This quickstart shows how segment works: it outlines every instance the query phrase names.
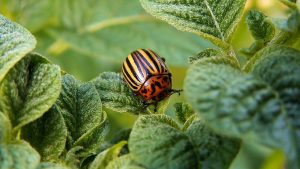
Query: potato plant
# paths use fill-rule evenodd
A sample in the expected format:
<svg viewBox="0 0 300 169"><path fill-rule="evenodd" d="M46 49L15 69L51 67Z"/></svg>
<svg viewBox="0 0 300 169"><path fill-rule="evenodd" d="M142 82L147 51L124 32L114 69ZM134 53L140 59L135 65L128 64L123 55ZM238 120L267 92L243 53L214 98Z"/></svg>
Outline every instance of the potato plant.
<svg viewBox="0 0 300 169"><path fill-rule="evenodd" d="M261 169L278 168L300 169L300 52L293 46L299 40L300 30L300 5L294 0L280 0L288 9L288 18L282 19L270 18L260 11L253 9L246 13L246 23L255 41L251 46L235 51L232 46L232 37L242 17L246 0L140 0L140 5L150 14L163 21L156 21L158 25L166 22L182 32L166 29L162 24L159 33L170 35L165 39L159 39L158 34L144 44L162 43L158 48L170 49L173 42L176 46L174 58L167 56L167 64L179 64L185 58L189 57L188 69L183 86L186 101L173 104L176 117L169 116L165 112L168 100L160 102L158 112L154 112L152 107L145 108L143 100L134 94L123 80L119 72L106 71L86 82L79 80L50 61L35 49L38 42L33 34L17 23L12 21L6 16L0 14L0 169L163 169L224 169L231 168L241 150L242 146L251 144L261 147L274 155L278 152L284 156L276 163L266 163ZM100 47L103 55L103 64L111 64L109 56L116 55L115 60L124 59L128 53L123 53L109 47L105 49L105 44L113 44L115 39L131 38L130 32L126 38L115 34L114 29L104 32L108 39L96 39L90 34L120 21L118 20L81 27L89 16L82 11L69 16L74 20L69 20L61 16L60 21L70 30L62 30L60 26L45 30L47 34L59 39L49 50L59 46L61 50L70 48L91 56ZM131 129L124 129L108 138L110 123L107 116L107 111L133 114L138 117ZM195 47L198 41L185 32L191 32L213 43L215 47L199 51L197 55L188 57L185 49ZM41 15L40 25L30 24L26 25L33 33L52 22L41 22L54 16L37 12L33 15ZM52 11L52 5L58 5L62 8L67 5L68 1L51 3L44 1L38 4L41 9ZM156 20L148 15L126 17L130 21ZM154 26L145 24L133 28L138 31L133 35L138 38L141 30L150 29ZM238 57L239 53L247 57L247 61L243 64ZM129 41L125 51L136 50L128 48L132 45ZM93 45L82 43L87 38ZM112 4L108 0L100 2L107 5ZM74 8L82 5L73 1ZM125 9L133 9L132 6L123 5ZM2 1L7 5L9 1ZM88 6L83 5L82 9Z"/></svg>

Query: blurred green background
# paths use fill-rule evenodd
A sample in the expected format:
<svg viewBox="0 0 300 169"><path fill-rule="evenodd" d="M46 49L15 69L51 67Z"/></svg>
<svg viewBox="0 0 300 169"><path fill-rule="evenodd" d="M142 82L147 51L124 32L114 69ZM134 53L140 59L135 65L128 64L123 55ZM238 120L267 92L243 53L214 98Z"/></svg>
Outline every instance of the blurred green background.
<svg viewBox="0 0 300 169"><path fill-rule="evenodd" d="M25 27L33 33L37 39L38 43L35 51L42 54L52 61L60 66L65 71L73 75L78 79L82 81L88 81L98 76L101 72L110 71L120 72L121 65L124 58L133 50L140 48L150 48L166 58L167 64L173 75L173 83L174 88L181 88L188 64L188 57L196 54L206 48L217 48L209 42L193 34L179 31L167 24L154 18L146 13L137 0L26 0L0 0L0 12L7 17ZM270 152L252 144L243 147L238 158L234 163L232 168L248 168L260 168L263 164L265 169L275 167L267 165L266 157L270 158L278 162L279 166L283 159L282 153L278 152ZM276 0L248 0L246 5L245 14L250 9L254 8L259 9L267 15L271 17L287 17L287 8ZM123 128L131 127L136 117L128 114L122 114L114 112L108 112L111 125L111 134ZM247 47L253 42L243 17L238 27L233 40L233 46L236 51L243 47ZM172 104L185 99L184 96L172 96L166 113L174 117ZM245 58L238 54L241 62L245 62ZM300 48L300 44L296 44L295 47Z"/></svg>

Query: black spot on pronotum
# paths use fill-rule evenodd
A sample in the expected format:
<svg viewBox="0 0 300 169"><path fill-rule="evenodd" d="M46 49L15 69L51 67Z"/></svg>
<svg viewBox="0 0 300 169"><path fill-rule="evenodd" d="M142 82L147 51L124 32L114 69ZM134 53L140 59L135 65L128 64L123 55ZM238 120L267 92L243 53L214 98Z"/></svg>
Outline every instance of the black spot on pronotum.
<svg viewBox="0 0 300 169"><path fill-rule="evenodd" d="M152 82L151 87L152 90L151 95L155 93L156 89L155 90L155 86Z"/></svg>
<svg viewBox="0 0 300 169"><path fill-rule="evenodd" d="M144 89L140 91L143 93L147 93L147 91L148 90Z"/></svg>
<svg viewBox="0 0 300 169"><path fill-rule="evenodd" d="M164 82L167 82L168 80L169 79L165 76L163 79Z"/></svg>
<svg viewBox="0 0 300 169"><path fill-rule="evenodd" d="M162 87L160 83L156 81L155 82L156 87L157 85L161 90Z"/></svg>

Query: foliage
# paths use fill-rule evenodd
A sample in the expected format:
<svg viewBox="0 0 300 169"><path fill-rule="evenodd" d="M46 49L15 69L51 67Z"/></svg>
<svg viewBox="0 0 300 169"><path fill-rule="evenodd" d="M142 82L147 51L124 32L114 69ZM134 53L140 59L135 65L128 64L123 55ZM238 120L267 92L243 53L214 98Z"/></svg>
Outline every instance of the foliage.
<svg viewBox="0 0 300 169"><path fill-rule="evenodd" d="M148 48L152 49L165 57L168 62L168 66L176 67L188 66L187 57L194 55L199 51L212 45L194 35L187 33L180 33L163 22L155 19L147 14L140 5L138 0L119 0L115 3L111 3L111 0L85 0L84 2L77 0L69 0L65 1L55 0L30 0L26 1L18 0L0 0L0 12L21 24L31 31L36 37L38 42L36 50L37 51L60 65L62 69L74 74L81 80L90 80L97 76L99 72L110 71L118 71L124 57L130 53L133 49L144 48ZM70 63L70 57L74 61Z"/></svg>
<svg viewBox="0 0 300 169"><path fill-rule="evenodd" d="M179 30L191 32L198 34L210 40L214 43L223 47L227 47L228 43L230 43L231 37L241 15L246 1L244 0L229 1L227 0L216 1L210 0L198 1L170 0L141 0L143 7L151 14L169 23L179 29Z"/></svg>
<svg viewBox="0 0 300 169"><path fill-rule="evenodd" d="M255 41L249 48L242 49L238 52L234 51L231 40L241 18L246 0L196 0L192 1L176 0L140 0L140 4L122 0L116 5L107 0L68 1L48 0L43 1L31 0L26 2L19 0L13 1L1 0L0 10L7 16L16 20L29 29L34 35L20 25L0 14L0 169L66 169L70 168L97 169L143 169L150 168L175 169L188 168L223 169L232 167L241 156L247 145L257 147L252 152L259 162L256 167L267 168L287 168L300 169L300 101L300 52L293 47L300 35L300 21L299 6L293 1L281 0L289 9L289 16L285 19L271 19L259 10L250 10L246 16L247 25ZM82 82L36 52L64 57L68 55L76 55L89 56L88 64L99 66L104 70L108 67L120 66L124 57L133 49L140 48L142 43L166 55L167 64L173 66L189 66L184 83L184 93L187 101L174 104L176 120L165 113L169 103L168 99L160 102L158 112L152 112L138 95L134 94L123 80L120 74L113 72L105 72L82 79L94 78L90 81ZM108 137L110 124L107 113L126 113L138 116L132 128L113 133L112 139ZM140 5L152 15L165 21L179 30L193 33L207 39L216 45L213 49L209 48L199 52L199 48L208 45L194 35L177 31L166 24L144 13ZM245 54L247 58L245 65L240 61L239 54ZM36 48L36 37L41 43ZM144 31L156 28L158 31ZM190 65L186 62L189 57Z"/></svg>

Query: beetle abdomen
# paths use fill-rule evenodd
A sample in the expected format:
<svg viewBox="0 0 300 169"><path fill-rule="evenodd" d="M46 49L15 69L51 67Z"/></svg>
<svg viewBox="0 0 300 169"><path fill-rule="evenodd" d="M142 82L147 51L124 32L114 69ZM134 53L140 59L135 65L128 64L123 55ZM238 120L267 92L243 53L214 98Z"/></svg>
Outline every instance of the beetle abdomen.
<svg viewBox="0 0 300 169"><path fill-rule="evenodd" d="M152 100L159 101L163 99L168 96L171 90L172 86L171 78L170 74L165 74L167 75L158 75L150 77L143 85L139 91L139 95L141 95L144 99L145 101Z"/></svg>

